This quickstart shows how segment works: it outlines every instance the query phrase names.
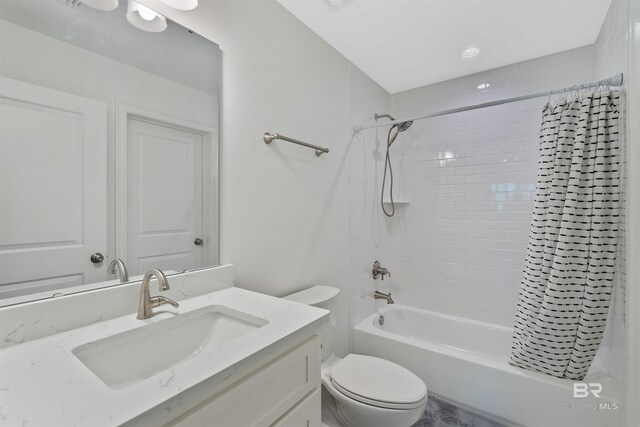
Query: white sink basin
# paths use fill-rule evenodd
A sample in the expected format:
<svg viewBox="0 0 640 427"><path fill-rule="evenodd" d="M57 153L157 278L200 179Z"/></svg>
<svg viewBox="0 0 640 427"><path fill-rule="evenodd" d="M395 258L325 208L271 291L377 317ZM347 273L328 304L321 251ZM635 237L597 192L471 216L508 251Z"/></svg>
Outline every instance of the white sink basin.
<svg viewBox="0 0 640 427"><path fill-rule="evenodd" d="M171 317L75 347L72 352L83 364L112 389L121 389L167 370L180 363L194 357L206 346L210 343L215 346L231 341L267 324L267 320L221 306L210 305L186 313L176 314Z"/></svg>

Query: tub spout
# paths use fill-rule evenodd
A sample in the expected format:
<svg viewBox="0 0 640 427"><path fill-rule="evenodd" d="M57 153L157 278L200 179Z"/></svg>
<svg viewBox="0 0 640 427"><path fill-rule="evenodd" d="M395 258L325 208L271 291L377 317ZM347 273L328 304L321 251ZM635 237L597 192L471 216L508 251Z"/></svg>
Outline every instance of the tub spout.
<svg viewBox="0 0 640 427"><path fill-rule="evenodd" d="M387 301L387 304L394 304L394 301L391 296L391 293L386 294L379 291L375 291L374 294L374 299L383 299Z"/></svg>

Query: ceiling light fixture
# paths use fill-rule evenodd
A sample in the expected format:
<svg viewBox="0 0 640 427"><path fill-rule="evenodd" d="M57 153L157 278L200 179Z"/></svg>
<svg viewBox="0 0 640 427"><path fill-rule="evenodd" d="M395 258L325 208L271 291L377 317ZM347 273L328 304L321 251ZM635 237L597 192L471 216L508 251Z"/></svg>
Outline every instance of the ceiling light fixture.
<svg viewBox="0 0 640 427"><path fill-rule="evenodd" d="M104 11L111 11L117 8L119 4L119 0L82 0L81 3L92 8Z"/></svg>
<svg viewBox="0 0 640 427"><path fill-rule="evenodd" d="M481 90L489 88L491 86L490 83L483 83L478 85L477 84L477 89Z"/></svg>
<svg viewBox="0 0 640 427"><path fill-rule="evenodd" d="M470 47L462 52L462 56L464 59L468 59L472 58L476 56L480 53L480 50L478 48L474 47Z"/></svg>
<svg viewBox="0 0 640 427"><path fill-rule="evenodd" d="M166 18L163 16L134 0L129 0L126 17L129 23L141 30L151 32L159 32L164 31L167 27Z"/></svg>
<svg viewBox="0 0 640 427"><path fill-rule="evenodd" d="M198 5L198 0L160 0L168 6L178 10L184 10L186 11L195 9Z"/></svg>

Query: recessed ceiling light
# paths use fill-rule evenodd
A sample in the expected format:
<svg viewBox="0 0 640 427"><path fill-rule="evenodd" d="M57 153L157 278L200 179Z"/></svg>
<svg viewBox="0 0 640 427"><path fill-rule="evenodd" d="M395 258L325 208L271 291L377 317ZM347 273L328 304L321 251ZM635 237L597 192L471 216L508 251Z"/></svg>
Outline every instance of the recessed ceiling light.
<svg viewBox="0 0 640 427"><path fill-rule="evenodd" d="M472 58L476 56L480 53L480 50L479 49L475 47L472 47L467 49L462 52L462 57L466 59L468 59Z"/></svg>
<svg viewBox="0 0 640 427"><path fill-rule="evenodd" d="M477 84L477 89L481 90L489 88L491 86L490 83L483 83L478 85Z"/></svg>

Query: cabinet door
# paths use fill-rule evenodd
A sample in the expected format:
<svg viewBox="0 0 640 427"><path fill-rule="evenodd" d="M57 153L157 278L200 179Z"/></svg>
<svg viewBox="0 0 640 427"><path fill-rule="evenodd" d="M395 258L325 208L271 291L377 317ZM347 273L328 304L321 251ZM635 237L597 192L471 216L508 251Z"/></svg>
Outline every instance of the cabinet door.
<svg viewBox="0 0 640 427"><path fill-rule="evenodd" d="M204 402L169 425L184 427L196 427L200 426L219 427L241 426L246 427L256 426L265 427L273 424L305 398L320 387L320 379L319 338L313 337L281 356L224 391ZM320 413L319 408L314 414L318 417L309 425L319 425Z"/></svg>
<svg viewBox="0 0 640 427"><path fill-rule="evenodd" d="M322 425L320 421L321 417L321 392L319 388L293 408L280 419L273 424L272 427L318 427Z"/></svg>
<svg viewBox="0 0 640 427"><path fill-rule="evenodd" d="M106 262L95 264L90 260L92 253L99 252L106 255L106 104L89 99L7 78L0 79L0 297L9 297L106 280Z"/></svg>

